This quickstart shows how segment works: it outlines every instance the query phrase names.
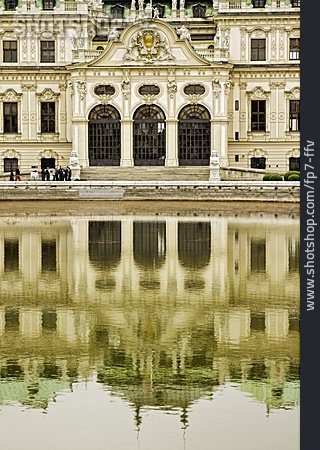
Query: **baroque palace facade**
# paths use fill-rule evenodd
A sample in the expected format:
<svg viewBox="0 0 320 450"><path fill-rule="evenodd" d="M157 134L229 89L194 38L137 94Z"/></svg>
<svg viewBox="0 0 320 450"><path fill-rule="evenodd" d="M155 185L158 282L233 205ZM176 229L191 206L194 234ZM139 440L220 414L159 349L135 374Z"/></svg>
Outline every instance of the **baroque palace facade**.
<svg viewBox="0 0 320 450"><path fill-rule="evenodd" d="M300 0L249 0L211 1L160 0L152 4L139 0L126 1L108 0L0 0L0 174L18 166L28 172L32 166L42 167L68 165L72 151L76 151L81 166L208 166L211 153L217 150L221 166L267 169L274 172L299 168L300 89L299 84L300 33L299 28Z"/></svg>

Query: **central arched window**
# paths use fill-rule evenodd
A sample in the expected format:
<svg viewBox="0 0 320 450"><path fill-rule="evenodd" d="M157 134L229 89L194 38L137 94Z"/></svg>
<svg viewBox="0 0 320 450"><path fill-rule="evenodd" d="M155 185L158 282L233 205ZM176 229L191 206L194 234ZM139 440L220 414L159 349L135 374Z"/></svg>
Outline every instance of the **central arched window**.
<svg viewBox="0 0 320 450"><path fill-rule="evenodd" d="M164 165L165 161L166 147L166 126L165 115L161 108L155 105L143 105L137 109L134 115L133 131L134 151L134 165L144 165L159 166Z"/></svg>
<svg viewBox="0 0 320 450"><path fill-rule="evenodd" d="M204 5L198 4L194 6L193 7L193 17L196 18L205 18L206 12L206 6Z"/></svg>
<svg viewBox="0 0 320 450"><path fill-rule="evenodd" d="M55 0L42 0L43 10L53 10L55 6Z"/></svg>
<svg viewBox="0 0 320 450"><path fill-rule="evenodd" d="M264 8L266 4L266 0L253 0L253 8Z"/></svg>
<svg viewBox="0 0 320 450"><path fill-rule="evenodd" d="M124 7L120 5L116 5L112 7L111 8L111 18L114 19L122 19L124 16Z"/></svg>
<svg viewBox="0 0 320 450"><path fill-rule="evenodd" d="M88 147L89 149L89 164L92 166L113 166L120 165L121 145L121 125L119 112L112 105L99 105L90 112L89 119Z"/></svg>
<svg viewBox="0 0 320 450"><path fill-rule="evenodd" d="M209 161L211 150L211 132L210 113L204 106L196 104L190 104L182 109L178 117L178 141L179 165L187 166L188 165L209 165Z"/></svg>
<svg viewBox="0 0 320 450"><path fill-rule="evenodd" d="M133 222L133 246L134 260L138 265L146 270L149 270L159 268L165 260L166 256L166 222Z"/></svg>
<svg viewBox="0 0 320 450"><path fill-rule="evenodd" d="M5 0L4 4L6 12L7 11L15 11L18 5L18 0Z"/></svg>

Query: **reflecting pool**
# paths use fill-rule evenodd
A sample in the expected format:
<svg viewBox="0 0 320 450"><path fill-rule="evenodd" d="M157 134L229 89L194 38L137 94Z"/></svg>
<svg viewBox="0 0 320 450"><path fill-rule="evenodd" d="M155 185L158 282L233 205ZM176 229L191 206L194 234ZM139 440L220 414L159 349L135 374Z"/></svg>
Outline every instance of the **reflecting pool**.
<svg viewBox="0 0 320 450"><path fill-rule="evenodd" d="M135 450L299 450L299 219L291 214L211 214L204 215L137 214L69 215L50 216L13 214L0 217L0 398L1 448L8 450Z"/></svg>

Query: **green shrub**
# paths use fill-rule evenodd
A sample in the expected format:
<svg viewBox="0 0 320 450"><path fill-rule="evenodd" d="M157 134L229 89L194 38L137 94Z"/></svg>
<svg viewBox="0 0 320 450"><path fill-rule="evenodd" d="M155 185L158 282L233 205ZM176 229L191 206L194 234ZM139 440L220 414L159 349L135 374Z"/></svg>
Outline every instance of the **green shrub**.
<svg viewBox="0 0 320 450"><path fill-rule="evenodd" d="M298 171L289 171L285 173L284 176L284 180L287 181L288 181L288 178L292 175L298 175L300 178L300 172Z"/></svg>
<svg viewBox="0 0 320 450"><path fill-rule="evenodd" d="M270 176L273 174L265 174L263 177L263 181L269 181L270 180Z"/></svg>
<svg viewBox="0 0 320 450"><path fill-rule="evenodd" d="M300 181L300 176L297 174L293 174L288 177L288 181Z"/></svg>
<svg viewBox="0 0 320 450"><path fill-rule="evenodd" d="M283 179L281 175L279 174L271 174L270 179L269 177L269 181L283 181Z"/></svg>

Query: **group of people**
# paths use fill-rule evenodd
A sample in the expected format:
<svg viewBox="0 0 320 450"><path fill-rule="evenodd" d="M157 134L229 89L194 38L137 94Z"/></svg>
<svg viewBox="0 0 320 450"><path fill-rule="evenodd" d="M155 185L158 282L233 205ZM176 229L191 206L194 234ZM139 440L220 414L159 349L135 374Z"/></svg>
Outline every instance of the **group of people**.
<svg viewBox="0 0 320 450"><path fill-rule="evenodd" d="M42 169L41 172L41 177L42 181L71 181L71 170L69 166L68 165L65 169L61 166L58 168L50 168Z"/></svg>
<svg viewBox="0 0 320 450"><path fill-rule="evenodd" d="M39 180L40 176L42 181L71 181L71 170L69 166L65 168L61 166L58 168L42 168L40 174L36 168L32 168L30 175L30 180L35 181ZM21 181L20 170L18 166L14 172L13 168L10 173L10 181Z"/></svg>
<svg viewBox="0 0 320 450"><path fill-rule="evenodd" d="M10 181L21 181L21 176L19 167L17 167L14 173L13 169L11 170L10 175Z"/></svg>

